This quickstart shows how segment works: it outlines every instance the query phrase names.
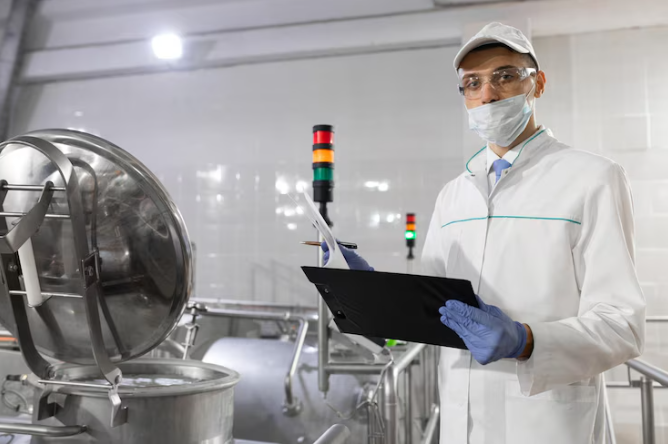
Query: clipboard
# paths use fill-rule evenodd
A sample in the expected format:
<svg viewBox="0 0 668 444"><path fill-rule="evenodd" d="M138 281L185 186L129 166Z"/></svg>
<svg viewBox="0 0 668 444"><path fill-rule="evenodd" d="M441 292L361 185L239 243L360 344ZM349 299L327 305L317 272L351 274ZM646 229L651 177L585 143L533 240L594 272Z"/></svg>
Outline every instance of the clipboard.
<svg viewBox="0 0 668 444"><path fill-rule="evenodd" d="M441 323L439 309L448 300L455 299L477 308L479 307L470 282L465 280L384 272L302 267L309 281L316 286L321 296L333 314L334 321L342 332L371 337L388 338L460 349L466 349L465 344L456 333Z"/></svg>

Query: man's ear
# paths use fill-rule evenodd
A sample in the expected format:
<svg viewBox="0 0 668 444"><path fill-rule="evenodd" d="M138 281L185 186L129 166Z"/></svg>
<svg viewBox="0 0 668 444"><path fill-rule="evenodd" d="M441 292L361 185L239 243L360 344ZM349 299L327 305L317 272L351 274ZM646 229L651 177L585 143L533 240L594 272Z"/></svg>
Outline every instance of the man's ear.
<svg viewBox="0 0 668 444"><path fill-rule="evenodd" d="M535 98L539 98L543 95L545 91L546 79L545 73L543 71L539 71L536 76L536 87L535 92L534 94Z"/></svg>

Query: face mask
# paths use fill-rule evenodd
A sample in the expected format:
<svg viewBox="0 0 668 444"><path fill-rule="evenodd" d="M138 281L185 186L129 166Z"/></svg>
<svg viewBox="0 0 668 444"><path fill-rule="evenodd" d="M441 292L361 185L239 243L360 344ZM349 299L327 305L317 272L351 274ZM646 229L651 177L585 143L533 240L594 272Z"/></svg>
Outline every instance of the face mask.
<svg viewBox="0 0 668 444"><path fill-rule="evenodd" d="M501 147L508 147L526 128L533 112L533 101L530 106L527 99L535 89L535 84L531 91L526 95L523 94L468 110L469 118L469 128L476 132L480 137L490 143L496 144Z"/></svg>

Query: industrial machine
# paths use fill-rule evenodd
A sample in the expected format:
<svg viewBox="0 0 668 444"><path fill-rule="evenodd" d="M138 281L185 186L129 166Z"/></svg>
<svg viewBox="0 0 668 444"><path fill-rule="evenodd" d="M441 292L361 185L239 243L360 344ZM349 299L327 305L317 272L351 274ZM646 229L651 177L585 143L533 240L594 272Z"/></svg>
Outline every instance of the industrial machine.
<svg viewBox="0 0 668 444"><path fill-rule="evenodd" d="M190 299L194 274L190 240L178 210L155 176L127 152L101 138L70 130L41 130L0 143L0 323L0 384L0 444L38 443L287 444L347 442L377 444L432 444L437 431L436 348L418 344L401 345L375 354L341 333L328 329L329 315L324 304L311 308ZM329 172L317 171L316 180L331 180ZM316 168L328 168L324 156Z"/></svg>
<svg viewBox="0 0 668 444"><path fill-rule="evenodd" d="M364 349L350 342L345 335L329 330L327 341L327 367L322 369L319 364L321 338L318 333L319 318L315 307L303 307L254 302L241 302L205 299L194 299L173 335L153 352L156 356L186 357L235 369L243 376L235 389L235 410L234 437L285 444L312 442L328 424L341 423L350 430L350 443L387 444L433 444L437 442L438 422L437 364L438 347L415 344L392 347L384 362L380 362ZM325 393L319 390L319 377L323 370L328 372L329 390ZM189 344L185 340L193 324L198 324L196 342Z"/></svg>
<svg viewBox="0 0 668 444"><path fill-rule="evenodd" d="M22 407L32 413L32 423L1 422L0 433L34 436L32 443L51 442L65 436L68 443L232 443L233 389L240 376L233 370L196 361L137 359L162 342L179 321L189 299L192 269L189 238L179 212L159 182L140 162L118 147L93 135L63 130L33 131L0 144L0 254L2 281L0 288L0 322L16 339L30 374L9 377L35 390L32 405ZM12 393L17 399L21 393L14 389Z"/></svg>

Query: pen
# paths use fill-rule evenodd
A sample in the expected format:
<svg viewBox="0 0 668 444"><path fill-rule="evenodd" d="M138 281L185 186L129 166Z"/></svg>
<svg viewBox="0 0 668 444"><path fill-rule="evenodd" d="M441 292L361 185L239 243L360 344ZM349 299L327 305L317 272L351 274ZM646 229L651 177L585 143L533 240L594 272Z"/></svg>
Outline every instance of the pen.
<svg viewBox="0 0 668 444"><path fill-rule="evenodd" d="M340 242L339 240L338 244L344 247L351 249L357 249L357 244L353 243L345 242ZM317 246L321 246L321 243L316 241L301 241L300 243L304 245Z"/></svg>

